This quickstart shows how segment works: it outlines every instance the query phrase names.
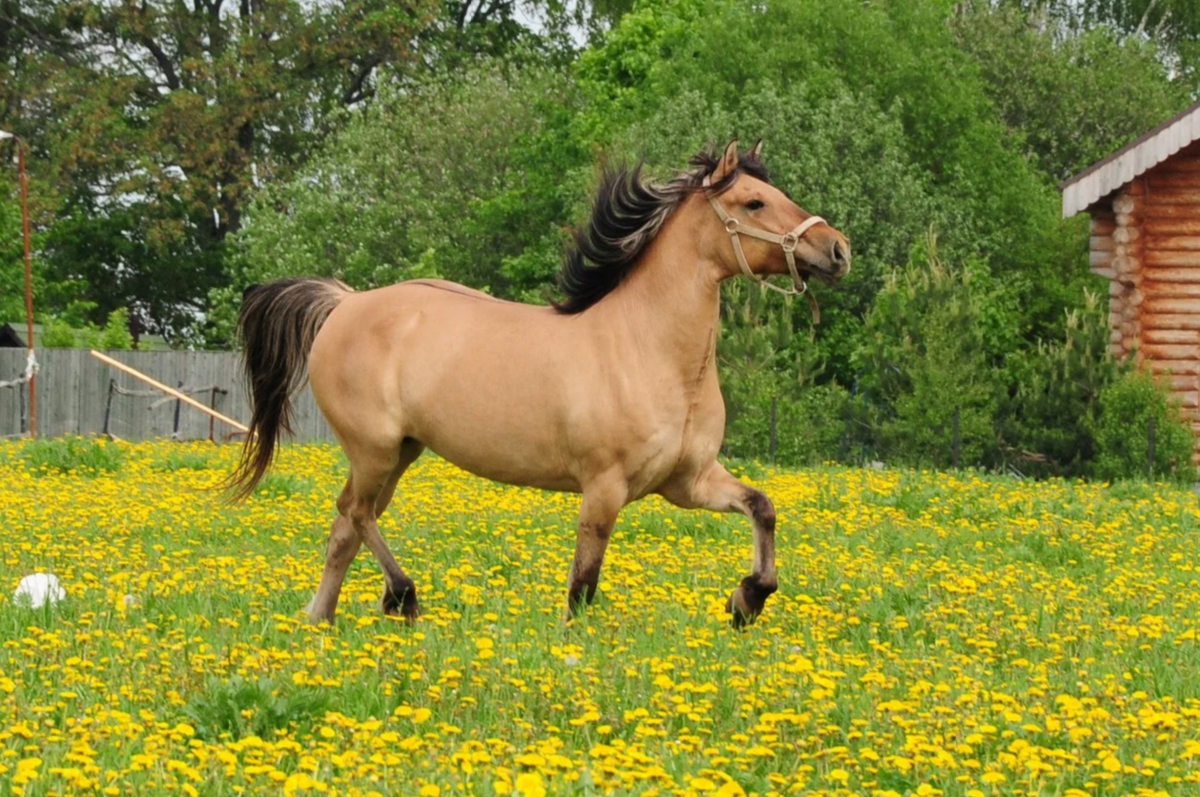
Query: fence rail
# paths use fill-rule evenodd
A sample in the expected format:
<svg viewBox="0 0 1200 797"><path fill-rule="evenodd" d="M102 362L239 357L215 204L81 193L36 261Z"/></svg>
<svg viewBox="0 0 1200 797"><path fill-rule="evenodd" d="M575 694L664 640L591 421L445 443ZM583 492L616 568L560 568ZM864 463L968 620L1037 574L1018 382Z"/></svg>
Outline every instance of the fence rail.
<svg viewBox="0 0 1200 797"><path fill-rule="evenodd" d="M106 428L114 436L131 441L176 436L182 439L207 439L210 435L209 416L184 405L177 410L177 401L157 392L146 396L142 383L94 359L85 349L49 349L37 351L40 368L36 382L39 436L102 434ZM233 352L140 352L116 351L107 354L169 385L182 385L186 390L203 389L200 400L214 400L217 410L244 423L250 418L242 378L240 356ZM322 440L333 438L306 385L296 397L296 440ZM0 390L0 438L24 434L23 388ZM24 370L26 353L24 349L0 349L0 382L17 378ZM236 430L218 420L211 431L217 440L227 439ZM109 406L110 380L116 380L116 389Z"/></svg>

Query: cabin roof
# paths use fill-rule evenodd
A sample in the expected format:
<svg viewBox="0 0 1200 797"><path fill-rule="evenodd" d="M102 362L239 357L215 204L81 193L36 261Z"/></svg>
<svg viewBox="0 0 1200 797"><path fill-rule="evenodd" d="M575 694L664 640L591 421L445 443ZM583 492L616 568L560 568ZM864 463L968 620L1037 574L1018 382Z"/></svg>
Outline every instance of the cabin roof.
<svg viewBox="0 0 1200 797"><path fill-rule="evenodd" d="M1069 218L1090 207L1099 200L1169 158L1181 149L1200 139L1200 101L1174 117L1103 159L1083 170L1060 185L1063 201L1062 212L1063 218Z"/></svg>
<svg viewBox="0 0 1200 797"><path fill-rule="evenodd" d="M0 347L9 348L25 348L25 344L17 332L9 323L0 324Z"/></svg>

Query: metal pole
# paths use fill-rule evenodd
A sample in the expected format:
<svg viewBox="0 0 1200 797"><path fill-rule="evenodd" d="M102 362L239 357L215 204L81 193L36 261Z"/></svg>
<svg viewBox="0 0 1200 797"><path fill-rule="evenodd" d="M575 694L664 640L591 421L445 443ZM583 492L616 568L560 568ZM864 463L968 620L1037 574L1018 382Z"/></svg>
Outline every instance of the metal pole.
<svg viewBox="0 0 1200 797"><path fill-rule="evenodd" d="M111 366L140 380L149 384L157 389L186 403L226 423L243 432L250 432L249 428L243 424L210 408L190 397L162 383L157 381L143 373L96 350L89 350L92 356Z"/></svg>
<svg viewBox="0 0 1200 797"><path fill-rule="evenodd" d="M215 419L211 414L209 417L209 431L208 438L210 442L214 442ZM210 396L210 409L215 410L217 392L218 388L214 386L211 391Z"/></svg>
<svg viewBox="0 0 1200 797"><path fill-rule="evenodd" d="M24 269L27 322L27 343L29 355L32 356L34 352L34 334L31 257L31 239L25 152L25 143L20 137L15 137L17 145L24 246ZM29 429L31 438L37 436L36 376L32 372L28 383L29 399Z"/></svg>
<svg viewBox="0 0 1200 797"><path fill-rule="evenodd" d="M104 436L109 436L110 432L110 428L111 410L116 387L116 379L110 378L104 417L103 432Z"/></svg>
<svg viewBox="0 0 1200 797"><path fill-rule="evenodd" d="M181 410L182 402L176 398L174 413L172 438L179 440L180 422ZM183 381L179 381L177 386L181 389L184 385Z"/></svg>

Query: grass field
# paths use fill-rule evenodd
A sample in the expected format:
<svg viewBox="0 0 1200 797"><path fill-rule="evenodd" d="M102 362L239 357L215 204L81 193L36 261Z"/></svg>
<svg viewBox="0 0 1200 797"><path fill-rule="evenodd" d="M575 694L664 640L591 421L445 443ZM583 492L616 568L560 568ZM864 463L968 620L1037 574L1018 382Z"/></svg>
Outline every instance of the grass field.
<svg viewBox="0 0 1200 797"><path fill-rule="evenodd" d="M791 473L752 468L742 475L773 497L779 513L780 588L757 625L738 633L727 625L723 602L749 565L752 533L742 517L676 511L655 498L625 510L610 547L597 604L581 622L561 621L576 498L483 483L429 456L410 471L381 527L420 590L425 614L412 628L378 615L382 578L365 551L350 572L336 628L308 626L300 613L314 589L344 464L333 447L294 447L248 503L227 508L209 488L227 472L236 451L203 444L69 445L0 442L0 794L523 794L695 794L1030 795L1200 794L1200 548L1197 498L1165 487L1030 483L995 477L831 468ZM57 573L69 594L53 609L18 608L11 597L21 576L38 570Z"/></svg>

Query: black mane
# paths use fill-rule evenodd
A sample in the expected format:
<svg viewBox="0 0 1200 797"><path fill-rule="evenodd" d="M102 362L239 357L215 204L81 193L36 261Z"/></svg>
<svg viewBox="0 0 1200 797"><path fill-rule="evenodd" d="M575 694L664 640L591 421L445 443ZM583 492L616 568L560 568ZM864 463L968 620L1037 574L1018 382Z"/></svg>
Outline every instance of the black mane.
<svg viewBox="0 0 1200 797"><path fill-rule="evenodd" d="M702 189L703 180L716 169L719 159L712 151L702 151L691 158L689 164L691 168L665 184L643 182L641 160L633 167L604 168L588 224L573 231L574 245L568 252L559 277L559 286L566 299L552 303L559 313L572 314L584 311L615 289L636 264L645 249L674 209L689 195ZM709 188L715 194L721 194L732 185L740 172L769 183L769 174L759 159L747 152L739 154L739 168Z"/></svg>

